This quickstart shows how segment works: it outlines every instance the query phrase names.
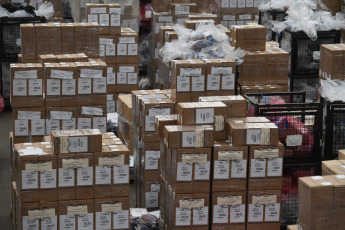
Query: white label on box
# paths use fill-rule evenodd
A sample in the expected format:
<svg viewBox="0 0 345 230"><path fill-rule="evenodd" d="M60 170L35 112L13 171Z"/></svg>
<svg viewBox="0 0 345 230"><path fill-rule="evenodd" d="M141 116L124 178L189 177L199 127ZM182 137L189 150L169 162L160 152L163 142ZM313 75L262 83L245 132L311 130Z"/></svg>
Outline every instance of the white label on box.
<svg viewBox="0 0 345 230"><path fill-rule="evenodd" d="M58 120L50 119L46 119L46 135L50 135L52 130L59 130L60 128L60 121Z"/></svg>
<svg viewBox="0 0 345 230"><path fill-rule="evenodd" d="M75 230L76 226L75 223L75 216L64 215L60 215L59 217L60 221L59 222L60 230Z"/></svg>
<svg viewBox="0 0 345 230"><path fill-rule="evenodd" d="M101 38L99 39L100 43L100 44L107 45L114 45L114 39L105 38Z"/></svg>
<svg viewBox="0 0 345 230"><path fill-rule="evenodd" d="M91 129L91 118L78 118L78 129Z"/></svg>
<svg viewBox="0 0 345 230"><path fill-rule="evenodd" d="M245 4L246 0L238 0L238 8L245 8Z"/></svg>
<svg viewBox="0 0 345 230"><path fill-rule="evenodd" d="M207 225L208 223L208 207L202 207L204 208L193 209L193 225Z"/></svg>
<svg viewBox="0 0 345 230"><path fill-rule="evenodd" d="M231 206L230 209L230 223L244 223L245 221L245 209L246 205L244 204L240 204L242 205L235 206Z"/></svg>
<svg viewBox="0 0 345 230"><path fill-rule="evenodd" d="M62 120L62 130L72 130L76 129L76 118L73 118L69 120Z"/></svg>
<svg viewBox="0 0 345 230"><path fill-rule="evenodd" d="M94 117L93 120L93 129L99 129L99 131L103 133L106 132L106 123L107 125L106 117Z"/></svg>
<svg viewBox="0 0 345 230"><path fill-rule="evenodd" d="M182 132L182 147L195 147L195 132Z"/></svg>
<svg viewBox="0 0 345 230"><path fill-rule="evenodd" d="M116 47L113 43L112 45L106 45L105 50L105 55L108 56L115 56L116 52Z"/></svg>
<svg viewBox="0 0 345 230"><path fill-rule="evenodd" d="M114 173L114 184L125 184L129 183L129 165L125 165L121 166L115 166L113 167Z"/></svg>
<svg viewBox="0 0 345 230"><path fill-rule="evenodd" d="M117 46L117 54L118 56L122 56L127 55L127 44L122 44L118 43Z"/></svg>
<svg viewBox="0 0 345 230"><path fill-rule="evenodd" d="M90 13L93 14L99 14L103 13L103 14L107 12L106 7L101 7L103 8L90 8Z"/></svg>
<svg viewBox="0 0 345 230"><path fill-rule="evenodd" d="M42 95L42 79L32 79L28 80L29 82L29 95L34 96L38 96Z"/></svg>
<svg viewBox="0 0 345 230"><path fill-rule="evenodd" d="M18 116L17 114L18 120L36 120L41 119L41 112L37 111L18 111Z"/></svg>
<svg viewBox="0 0 345 230"><path fill-rule="evenodd" d="M38 172L30 172L22 170L22 188L23 190L30 189L38 189Z"/></svg>
<svg viewBox="0 0 345 230"><path fill-rule="evenodd" d="M223 15L223 20L231 21L232 20L236 20L236 16L234 15ZM237 4L237 0L236 1L236 6Z"/></svg>
<svg viewBox="0 0 345 230"><path fill-rule="evenodd" d="M29 216L23 216L22 219L22 228L23 226L22 230L39 230L39 220L31 220L27 217Z"/></svg>
<svg viewBox="0 0 345 230"><path fill-rule="evenodd" d="M225 161L215 161L214 168L214 179L222 179L226 180L229 179L229 162Z"/></svg>
<svg viewBox="0 0 345 230"><path fill-rule="evenodd" d="M180 76L201 76L202 72L202 69L200 68L180 68Z"/></svg>
<svg viewBox="0 0 345 230"><path fill-rule="evenodd" d="M239 15L239 19L242 20L251 20L251 14L242 14L244 15Z"/></svg>
<svg viewBox="0 0 345 230"><path fill-rule="evenodd" d="M14 79L33 79L37 78L37 70L32 70L28 71L14 71Z"/></svg>
<svg viewBox="0 0 345 230"><path fill-rule="evenodd" d="M128 210L124 210L120 212L118 212L113 214L113 223L114 229L125 229L129 228L129 212Z"/></svg>
<svg viewBox="0 0 345 230"><path fill-rule="evenodd" d="M39 172L52 171L52 162L45 162L41 163L31 163L25 164L25 171L30 172Z"/></svg>
<svg viewBox="0 0 345 230"><path fill-rule="evenodd" d="M210 74L208 75L207 86L207 90L219 90L220 88L220 76L218 75L214 75Z"/></svg>
<svg viewBox="0 0 345 230"><path fill-rule="evenodd" d="M190 12L190 6L176 4L175 7L175 15L188 15Z"/></svg>
<svg viewBox="0 0 345 230"><path fill-rule="evenodd" d="M136 43L135 38L136 37L120 37L119 39L119 43L124 44L131 44Z"/></svg>
<svg viewBox="0 0 345 230"><path fill-rule="evenodd" d="M180 25L184 26L185 21L189 18L177 18L176 23Z"/></svg>
<svg viewBox="0 0 345 230"><path fill-rule="evenodd" d="M214 130L216 131L220 131L224 130L224 116L214 116Z"/></svg>
<svg viewBox="0 0 345 230"><path fill-rule="evenodd" d="M13 80L13 88L12 95L15 96L26 96L27 94L27 81L25 80Z"/></svg>
<svg viewBox="0 0 345 230"><path fill-rule="evenodd" d="M114 68L112 67L107 67L107 84L115 84L116 80L115 82L115 75Z"/></svg>
<svg viewBox="0 0 345 230"><path fill-rule="evenodd" d="M93 79L93 93L106 93L106 78L104 77L101 78Z"/></svg>
<svg viewBox="0 0 345 230"><path fill-rule="evenodd" d="M77 171L77 186L88 186L93 185L93 167L87 167L85 168L78 168Z"/></svg>
<svg viewBox="0 0 345 230"><path fill-rule="evenodd" d="M273 158L278 158L279 154L279 149L266 149L262 150L254 150L254 158L268 159Z"/></svg>
<svg viewBox="0 0 345 230"><path fill-rule="evenodd" d="M191 164L177 163L177 181L192 181L192 173L193 165Z"/></svg>
<svg viewBox="0 0 345 230"><path fill-rule="evenodd" d="M251 159L251 177L265 177L266 173L266 159Z"/></svg>
<svg viewBox="0 0 345 230"><path fill-rule="evenodd" d="M158 206L158 194L160 193L156 192L146 192L145 195L145 200L146 208L157 208Z"/></svg>
<svg viewBox="0 0 345 230"><path fill-rule="evenodd" d="M69 71L55 70L51 70L50 78L59 79L69 79L69 80L73 79L73 71Z"/></svg>
<svg viewBox="0 0 345 230"><path fill-rule="evenodd" d="M202 164L207 163L207 154L203 154L197 153L199 154L182 154L182 163L187 164Z"/></svg>
<svg viewBox="0 0 345 230"><path fill-rule="evenodd" d="M286 141L286 145L289 147L301 146L302 144L302 135L287 135Z"/></svg>
<svg viewBox="0 0 345 230"><path fill-rule="evenodd" d="M40 175L40 189L44 189L55 188L57 187L57 179L56 177L57 171L56 169L52 169L52 171L41 172Z"/></svg>
<svg viewBox="0 0 345 230"><path fill-rule="evenodd" d="M68 120L72 119L73 112L63 111L50 111L50 115L51 119L62 120Z"/></svg>
<svg viewBox="0 0 345 230"><path fill-rule="evenodd" d="M70 80L62 80L62 95L75 95L76 93L76 80L74 79Z"/></svg>
<svg viewBox="0 0 345 230"><path fill-rule="evenodd" d="M91 230L95 229L93 227L94 224L93 221L94 217L93 219L93 213L87 213L86 215L78 216L78 230Z"/></svg>
<svg viewBox="0 0 345 230"><path fill-rule="evenodd" d="M202 76L194 76L190 77L192 78L192 91L195 92L201 92L205 91L205 79L204 75L200 75Z"/></svg>
<svg viewBox="0 0 345 230"><path fill-rule="evenodd" d="M100 26L105 26L105 27L109 26L109 14L100 14L99 17L100 21L99 19L100 23L99 21Z"/></svg>
<svg viewBox="0 0 345 230"><path fill-rule="evenodd" d="M78 81L78 94L91 94L91 79L89 78L79 78Z"/></svg>
<svg viewBox="0 0 345 230"><path fill-rule="evenodd" d="M127 73L127 78L128 76L127 83L130 85L135 85L139 82L138 81L137 73Z"/></svg>
<svg viewBox="0 0 345 230"><path fill-rule="evenodd" d="M103 70L93 69L81 69L80 74L80 78L102 78L103 76Z"/></svg>
<svg viewBox="0 0 345 230"><path fill-rule="evenodd" d="M213 212L213 223L217 224L221 223L223 224L228 223L229 207L227 206L223 207L225 206L214 205Z"/></svg>
<svg viewBox="0 0 345 230"><path fill-rule="evenodd" d="M100 54L98 55L101 57L105 57L105 45L100 44L99 47Z"/></svg>
<svg viewBox="0 0 345 230"><path fill-rule="evenodd" d="M135 70L135 66L119 66L119 72L124 73L134 72Z"/></svg>
<svg viewBox="0 0 345 230"><path fill-rule="evenodd" d="M75 182L75 176L74 169L63 168L59 168L58 172L59 176L59 182L58 186L61 187L69 187L74 186Z"/></svg>
<svg viewBox="0 0 345 230"><path fill-rule="evenodd" d="M15 126L14 135L17 136L28 136L29 134L28 120L15 120L14 123L15 121Z"/></svg>
<svg viewBox="0 0 345 230"><path fill-rule="evenodd" d="M254 7L259 7L260 6L262 1L260 0L254 0Z"/></svg>
<svg viewBox="0 0 345 230"><path fill-rule="evenodd" d="M172 16L159 16L158 18L158 22L172 22Z"/></svg>
<svg viewBox="0 0 345 230"><path fill-rule="evenodd" d="M229 6L229 0L221 0L221 8L228 8Z"/></svg>
<svg viewBox="0 0 345 230"><path fill-rule="evenodd" d="M263 211L264 205L249 204L248 218L248 222L262 222L263 220Z"/></svg>
<svg viewBox="0 0 345 230"><path fill-rule="evenodd" d="M217 205L224 206L234 206L241 205L242 203L242 196L229 196L225 197L217 197Z"/></svg>
<svg viewBox="0 0 345 230"><path fill-rule="evenodd" d="M176 208L176 226L190 226L191 224L191 210L189 209L184 209Z"/></svg>
<svg viewBox="0 0 345 230"><path fill-rule="evenodd" d="M218 160L222 161L226 161L241 160L243 159L243 151L219 151L218 154Z"/></svg>
<svg viewBox="0 0 345 230"><path fill-rule="evenodd" d="M247 143L245 144L252 145L260 145L261 143L261 129L247 129L247 133L246 138L247 136Z"/></svg>
<svg viewBox="0 0 345 230"><path fill-rule="evenodd" d="M145 154L145 170L158 170L158 161L160 158L160 151L146 151Z"/></svg>
<svg viewBox="0 0 345 230"><path fill-rule="evenodd" d="M101 205L102 209L102 213L116 213L122 211L122 203L106 203Z"/></svg>
<svg viewBox="0 0 345 230"><path fill-rule="evenodd" d="M196 124L207 124L214 123L214 108L209 108L205 109L196 109Z"/></svg>
<svg viewBox="0 0 345 230"><path fill-rule="evenodd" d="M237 0L230 0L230 4L229 7L232 8L237 8ZM235 20L234 18L233 20Z"/></svg>
<svg viewBox="0 0 345 230"><path fill-rule="evenodd" d="M247 160L235 160L231 162L231 178L246 178L247 166Z"/></svg>
<svg viewBox="0 0 345 230"><path fill-rule="evenodd" d="M138 55L138 44L128 44L128 55L130 56L134 56Z"/></svg>
<svg viewBox="0 0 345 230"><path fill-rule="evenodd" d="M121 17L119 13L117 14L111 14L110 17L110 26L115 27L120 27L121 23L120 17Z"/></svg>
<svg viewBox="0 0 345 230"><path fill-rule="evenodd" d="M95 107L90 107L82 106L81 109L81 114L83 115L98 116L102 116L103 114L103 108Z"/></svg>
<svg viewBox="0 0 345 230"><path fill-rule="evenodd" d="M275 158L271 159L268 159L267 170L267 176L270 177L280 177L282 176L282 172L283 160L282 158Z"/></svg>
<svg viewBox="0 0 345 230"><path fill-rule="evenodd" d="M50 230L57 230L57 216L55 216L51 218L47 218L41 219L41 229Z"/></svg>
<svg viewBox="0 0 345 230"><path fill-rule="evenodd" d="M68 139L69 143L69 147L68 152L88 152L88 137L86 136L81 136L79 137L69 137Z"/></svg>
<svg viewBox="0 0 345 230"><path fill-rule="evenodd" d="M246 0L246 7L254 7L254 0ZM249 19L250 19L250 18L249 17Z"/></svg>
<svg viewBox="0 0 345 230"><path fill-rule="evenodd" d="M113 214L109 213L96 212L96 228L97 230L106 229L111 229L111 219L112 215Z"/></svg>
<svg viewBox="0 0 345 230"><path fill-rule="evenodd" d="M210 176L210 162L205 162L207 163L199 163L195 164L195 168L194 177L195 180L209 180Z"/></svg>
<svg viewBox="0 0 345 230"><path fill-rule="evenodd" d="M96 166L95 169L95 178L96 176L95 183L98 184L111 184L111 167L109 166Z"/></svg>
<svg viewBox="0 0 345 230"><path fill-rule="evenodd" d="M274 203L276 204L270 204L265 206L265 222L279 222L280 220L280 204L278 203Z"/></svg>
<svg viewBox="0 0 345 230"><path fill-rule="evenodd" d="M235 88L235 83L234 85L235 79L235 78L234 74L230 74L232 75L223 75L222 78L222 90L234 90Z"/></svg>
<svg viewBox="0 0 345 230"><path fill-rule="evenodd" d="M81 168L85 168L89 166L89 159L85 158L79 158L75 159L62 159L62 167L65 169L70 169Z"/></svg>
<svg viewBox="0 0 345 230"><path fill-rule="evenodd" d="M160 184L151 184L151 191L154 192L160 192Z"/></svg>
<svg viewBox="0 0 345 230"><path fill-rule="evenodd" d="M185 76L177 76L177 92L189 92L190 90L190 78Z"/></svg>
<svg viewBox="0 0 345 230"><path fill-rule="evenodd" d="M273 204L277 203L277 195L264 195L260 196L253 196L252 199L252 203L255 204L260 204L264 205Z"/></svg>
<svg viewBox="0 0 345 230"><path fill-rule="evenodd" d="M55 208L50 208L52 209L33 210L28 210L28 216L30 220L41 219L48 218L52 218L56 217L55 214Z"/></svg>
<svg viewBox="0 0 345 230"><path fill-rule="evenodd" d="M117 75L117 84L126 84L127 82L127 74L124 72L118 72Z"/></svg>
<svg viewBox="0 0 345 230"><path fill-rule="evenodd" d="M88 17L88 22L91 23L98 23L98 15L96 14L89 14Z"/></svg>

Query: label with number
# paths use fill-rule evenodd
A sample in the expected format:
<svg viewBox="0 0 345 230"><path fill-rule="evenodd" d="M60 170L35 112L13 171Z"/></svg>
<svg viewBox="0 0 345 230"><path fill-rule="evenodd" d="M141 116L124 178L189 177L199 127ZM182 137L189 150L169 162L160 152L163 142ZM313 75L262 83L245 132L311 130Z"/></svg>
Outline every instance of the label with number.
<svg viewBox="0 0 345 230"><path fill-rule="evenodd" d="M109 166L96 166L95 169L95 180L96 178L95 183L98 184L111 184L111 167Z"/></svg>
<svg viewBox="0 0 345 230"><path fill-rule="evenodd" d="M124 210L120 212L118 212L113 214L113 223L114 229L125 229L129 228L129 210Z"/></svg>
<svg viewBox="0 0 345 230"><path fill-rule="evenodd" d="M195 164L195 168L194 179L197 180L209 180L210 174L210 162L205 162L207 163Z"/></svg>
<svg viewBox="0 0 345 230"><path fill-rule="evenodd" d="M267 176L270 177L278 177L282 176L282 172L283 160L282 158L273 158L271 159L267 159Z"/></svg>
<svg viewBox="0 0 345 230"><path fill-rule="evenodd" d="M266 173L266 159L251 159L251 177L265 177Z"/></svg>
<svg viewBox="0 0 345 230"><path fill-rule="evenodd" d="M23 190L30 189L38 189L38 172L30 172L22 170L22 188Z"/></svg>
<svg viewBox="0 0 345 230"><path fill-rule="evenodd" d="M93 230L93 213L89 213L87 214L82 216L78 216L78 228L84 230Z"/></svg>
<svg viewBox="0 0 345 230"><path fill-rule="evenodd" d="M191 164L178 163L177 168L177 181L192 181L192 173L193 165Z"/></svg>
<svg viewBox="0 0 345 230"><path fill-rule="evenodd" d="M249 204L248 217L248 222L262 222L263 220L263 211L264 205Z"/></svg>
<svg viewBox="0 0 345 230"><path fill-rule="evenodd" d="M112 215L113 214L109 213L96 212L96 229L111 229L111 219Z"/></svg>
<svg viewBox="0 0 345 230"><path fill-rule="evenodd" d="M226 180L229 179L229 173L230 165L228 161L215 161L214 170L214 179L222 179Z"/></svg>
<svg viewBox="0 0 345 230"><path fill-rule="evenodd" d="M43 189L55 188L57 187L57 183L56 176L57 171L58 170L54 169L51 171L41 172L40 175L40 188Z"/></svg>
<svg viewBox="0 0 345 230"><path fill-rule="evenodd" d="M229 206L224 206L214 205L213 212L213 223L228 223L229 213Z"/></svg>
<svg viewBox="0 0 345 230"><path fill-rule="evenodd" d="M230 209L230 223L244 223L245 221L245 204L241 204L243 205L231 206Z"/></svg>
<svg viewBox="0 0 345 230"><path fill-rule="evenodd" d="M201 208L193 209L193 225L207 225L208 223L208 207L205 207Z"/></svg>
<svg viewBox="0 0 345 230"><path fill-rule="evenodd" d="M184 209L176 208L176 226L190 226L191 224L191 210L189 209Z"/></svg>
<svg viewBox="0 0 345 230"><path fill-rule="evenodd" d="M75 185L75 173L74 169L63 168L59 168L58 172L59 176L59 187L70 187Z"/></svg>
<svg viewBox="0 0 345 230"><path fill-rule="evenodd" d="M274 204L269 204L265 206L265 222L279 222L280 220L280 204L278 203Z"/></svg>
<svg viewBox="0 0 345 230"><path fill-rule="evenodd" d="M231 162L231 178L246 178L247 166L247 160L235 160Z"/></svg>
<svg viewBox="0 0 345 230"><path fill-rule="evenodd" d="M122 166L113 166L114 174L114 184L125 184L129 183L129 165L124 165Z"/></svg>

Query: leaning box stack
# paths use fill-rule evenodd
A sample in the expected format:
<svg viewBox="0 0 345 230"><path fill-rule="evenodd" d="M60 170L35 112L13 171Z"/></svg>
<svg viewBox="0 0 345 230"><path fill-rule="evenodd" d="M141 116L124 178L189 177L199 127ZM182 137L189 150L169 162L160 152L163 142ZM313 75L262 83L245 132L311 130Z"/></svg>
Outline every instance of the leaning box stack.
<svg viewBox="0 0 345 230"><path fill-rule="evenodd" d="M31 143L14 144L12 165L13 175L13 206L15 229L25 230L30 229L123 229L129 229L129 208L130 204L129 173L129 149L112 133L102 133L96 129L83 130L53 131L51 135L44 138L51 141Z"/></svg>

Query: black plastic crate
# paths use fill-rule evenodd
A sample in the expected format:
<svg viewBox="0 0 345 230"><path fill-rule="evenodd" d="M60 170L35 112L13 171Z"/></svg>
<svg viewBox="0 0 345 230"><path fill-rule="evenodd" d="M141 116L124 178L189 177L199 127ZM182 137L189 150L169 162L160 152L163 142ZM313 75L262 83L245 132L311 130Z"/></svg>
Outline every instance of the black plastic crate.
<svg viewBox="0 0 345 230"><path fill-rule="evenodd" d="M338 158L338 150L345 149L345 102L330 102L324 101L325 121L324 140L324 160L332 160Z"/></svg>
<svg viewBox="0 0 345 230"><path fill-rule="evenodd" d="M290 76L293 77L305 76L314 75L318 75L319 69L319 53L321 44L333 44L340 43L341 39L341 30L333 30L329 31L318 31L317 34L318 37L316 41L312 41L303 31L297 32L283 31L284 40L290 41L291 48L291 52L290 56L291 60L290 65Z"/></svg>
<svg viewBox="0 0 345 230"><path fill-rule="evenodd" d="M318 76L310 76L306 77L290 78L290 91L293 92L306 92L306 102L309 103L314 103L319 102L319 91L318 93L319 85L319 80Z"/></svg>
<svg viewBox="0 0 345 230"><path fill-rule="evenodd" d="M271 22L272 21L284 21L287 15L285 11L259 11L259 24L265 26L267 30L266 36L266 40L269 41L273 41L280 42L281 40L281 36L282 35L278 34L272 30L273 26Z"/></svg>

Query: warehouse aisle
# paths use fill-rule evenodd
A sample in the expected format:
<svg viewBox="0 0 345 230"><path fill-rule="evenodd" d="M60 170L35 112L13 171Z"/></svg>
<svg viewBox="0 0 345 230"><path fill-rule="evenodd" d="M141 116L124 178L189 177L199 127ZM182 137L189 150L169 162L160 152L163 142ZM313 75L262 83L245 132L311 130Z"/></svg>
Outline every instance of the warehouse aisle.
<svg viewBox="0 0 345 230"><path fill-rule="evenodd" d="M11 129L12 131L12 113L8 111L4 111L0 116L0 147L1 145L0 152L0 219L1 229L12 230L13 228L10 215L11 194L11 190L10 188L11 184L10 167L9 138L8 136Z"/></svg>

